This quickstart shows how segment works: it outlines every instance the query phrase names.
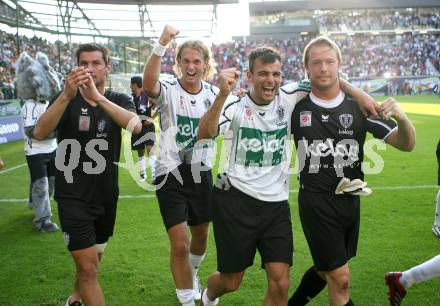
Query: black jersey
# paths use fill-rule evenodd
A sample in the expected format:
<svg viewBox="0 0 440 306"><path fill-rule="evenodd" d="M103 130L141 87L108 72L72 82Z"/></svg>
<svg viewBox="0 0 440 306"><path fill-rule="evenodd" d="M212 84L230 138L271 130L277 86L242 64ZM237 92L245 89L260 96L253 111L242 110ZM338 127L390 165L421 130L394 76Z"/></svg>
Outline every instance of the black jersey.
<svg viewBox="0 0 440 306"><path fill-rule="evenodd" d="M148 99L148 95L144 92L142 91L140 96L137 97L136 95L132 94L133 100L136 108L136 112L138 115L142 115L148 117L152 117L151 114L152 109L153 105Z"/></svg>
<svg viewBox="0 0 440 306"><path fill-rule="evenodd" d="M363 173L361 167L364 155L363 148L367 132L372 133L375 138L385 139L396 126L395 122L390 120L374 119L367 118L363 116L356 101L342 93L332 102L323 102L311 94L306 97L296 104L292 117L292 132L294 136L298 156L299 166L300 188L306 190L314 192L334 192L341 178L346 177L350 179L359 178L363 180Z"/></svg>
<svg viewBox="0 0 440 306"><path fill-rule="evenodd" d="M78 92L77 96L70 102L62 116L57 127L57 139L59 144L57 154L57 164L55 188L55 199L76 199L86 203L99 202L118 199L118 166L114 163L119 161L121 144L121 128L98 106L90 106ZM107 90L104 95L108 100L129 111L135 112L135 108L131 97L125 94ZM73 170L67 172L61 164L61 160L66 167L77 165ZM55 98L50 105L57 99Z"/></svg>

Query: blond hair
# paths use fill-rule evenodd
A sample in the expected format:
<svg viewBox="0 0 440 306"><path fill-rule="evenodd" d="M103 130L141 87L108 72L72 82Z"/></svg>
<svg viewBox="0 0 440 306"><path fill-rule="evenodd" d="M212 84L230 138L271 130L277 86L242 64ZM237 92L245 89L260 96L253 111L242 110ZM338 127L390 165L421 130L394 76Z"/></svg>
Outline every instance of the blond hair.
<svg viewBox="0 0 440 306"><path fill-rule="evenodd" d="M203 73L203 80L207 81L211 79L215 73L214 64L212 60L211 51L202 41L198 40L189 40L178 46L176 56L176 62L173 67L173 71L175 72L178 77L182 77L182 73L178 63L180 60L183 49L188 48L193 49L198 51L202 54L203 58L206 63L206 67Z"/></svg>
<svg viewBox="0 0 440 306"><path fill-rule="evenodd" d="M306 67L309 59L309 52L312 47L319 45L326 45L330 47L330 49L336 50L336 51L339 64L340 66L342 62L342 57L341 52L339 48L335 42L329 38L325 36L319 36L310 41L306 46L304 50L303 57L303 63Z"/></svg>

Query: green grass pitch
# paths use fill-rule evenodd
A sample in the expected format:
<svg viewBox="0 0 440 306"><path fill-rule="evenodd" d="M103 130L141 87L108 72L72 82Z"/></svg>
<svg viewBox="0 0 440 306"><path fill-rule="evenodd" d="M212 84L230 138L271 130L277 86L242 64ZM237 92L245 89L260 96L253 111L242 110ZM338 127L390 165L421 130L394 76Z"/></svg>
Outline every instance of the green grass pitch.
<svg viewBox="0 0 440 306"><path fill-rule="evenodd" d="M357 256L349 262L352 274L350 291L354 303L361 306L388 305L383 275L388 271L404 270L433 257L439 253L440 243L430 232L434 217L437 174L435 148L440 136L440 115L427 109L426 114L409 114L417 130L417 148L411 153L400 152L390 147L379 153L385 161L383 172L376 175L369 175L365 178L374 191L372 196L362 199L361 218L361 229ZM28 192L29 177L26 165L14 169L10 168L25 164L22 141L0 145L0 157L5 161L6 167L0 174L0 306L48 306L63 305L72 288L74 267L63 241L62 233L44 234L35 231L32 222L33 214L25 202ZM120 197L115 234L110 241L101 264L100 281L108 306L180 305L175 296L175 290L169 268L169 245L154 193L141 189L134 181L126 170L120 169L120 194L127 197ZM238 292L224 296L221 300L221 305L261 305L266 286L265 272L260 269L260 259L258 254L252 267L247 270L243 283ZM290 199L295 245L294 263L291 272L291 294L296 288L303 273L312 263L298 217L297 188L296 178L292 174ZM440 305L440 278L411 287L402 305ZM205 286L208 275L216 269L216 256L214 240L211 230L206 260L200 270L201 281ZM401 102L439 105L440 100L434 96L401 97ZM310 305L328 305L326 292L322 292ZM58 223L56 203L52 201L54 220Z"/></svg>

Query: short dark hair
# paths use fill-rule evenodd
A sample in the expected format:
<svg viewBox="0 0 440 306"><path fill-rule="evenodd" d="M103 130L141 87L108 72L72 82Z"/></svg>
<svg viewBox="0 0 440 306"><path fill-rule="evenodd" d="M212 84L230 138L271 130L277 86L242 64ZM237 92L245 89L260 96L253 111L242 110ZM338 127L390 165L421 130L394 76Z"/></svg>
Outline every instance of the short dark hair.
<svg viewBox="0 0 440 306"><path fill-rule="evenodd" d="M249 57L249 70L252 74L253 72L256 60L258 59L264 64L269 63L273 63L277 61L281 62L281 56L279 52L275 49L271 47L267 46L260 46L250 52L248 59Z"/></svg>
<svg viewBox="0 0 440 306"><path fill-rule="evenodd" d="M111 51L106 47L102 45L94 43L88 43L84 44L80 44L78 48L75 53L77 61L77 64L79 64L79 60L81 52L88 52L99 51L102 53L103 59L106 65L110 63L110 55Z"/></svg>
<svg viewBox="0 0 440 306"><path fill-rule="evenodd" d="M142 77L138 76L135 76L131 77L131 81L130 79L131 84L135 84L138 86L136 87L142 88Z"/></svg>

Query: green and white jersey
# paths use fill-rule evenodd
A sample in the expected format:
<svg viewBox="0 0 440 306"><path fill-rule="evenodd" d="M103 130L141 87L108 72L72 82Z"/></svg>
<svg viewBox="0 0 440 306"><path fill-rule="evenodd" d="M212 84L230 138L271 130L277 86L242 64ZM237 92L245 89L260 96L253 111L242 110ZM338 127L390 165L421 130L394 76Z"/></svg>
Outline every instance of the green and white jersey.
<svg viewBox="0 0 440 306"><path fill-rule="evenodd" d="M200 119L212 104L218 92L218 88L206 82L202 81L202 88L198 93L194 94L187 92L181 85L177 77L169 80L160 81L160 93L158 97L152 99L158 107L160 131L158 161L156 171L157 176L166 174L174 169L184 162L198 163L202 162L208 167L212 167L212 160L215 153L214 146L214 142L210 141L201 148L199 147L193 151L197 138L198 127Z"/></svg>
<svg viewBox="0 0 440 306"><path fill-rule="evenodd" d="M225 136L225 141L227 161L224 170L233 186L248 195L260 200L270 202L283 201L288 199L289 185L288 177L291 157L290 132L291 116L296 103L306 96L310 90L308 84L300 83L291 83L282 87L274 100L267 105L262 106L255 104L249 94L242 98L230 96L225 103L219 122L219 132Z"/></svg>

